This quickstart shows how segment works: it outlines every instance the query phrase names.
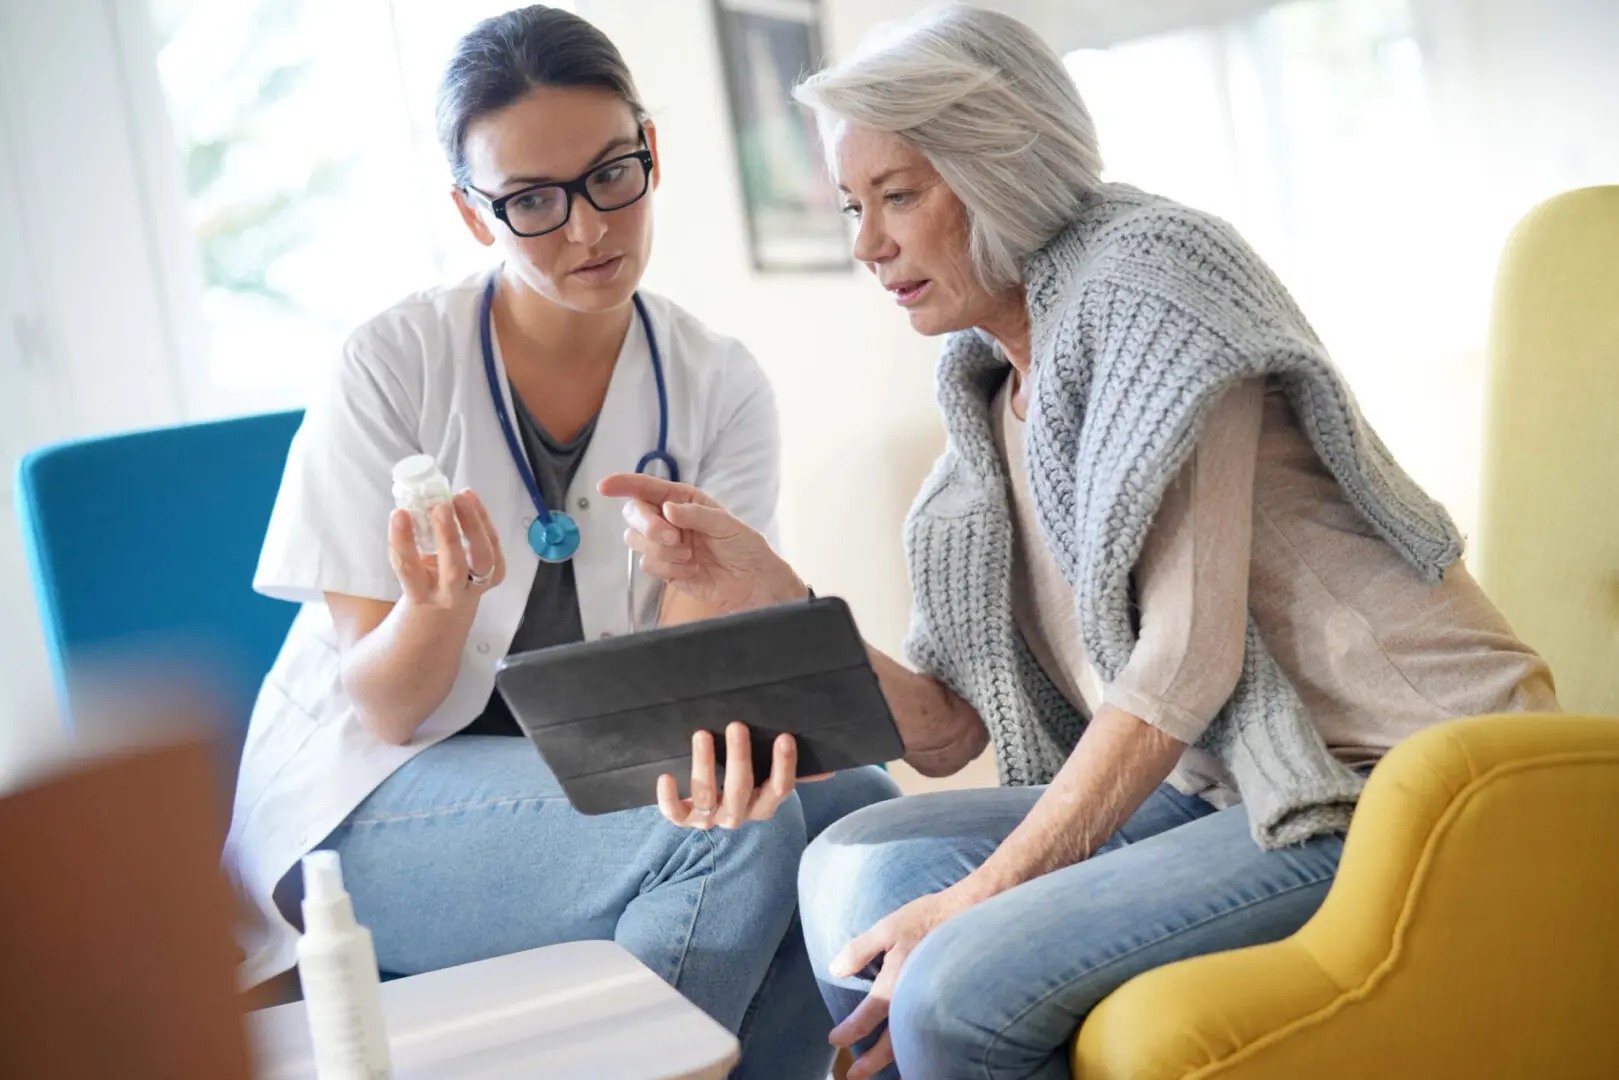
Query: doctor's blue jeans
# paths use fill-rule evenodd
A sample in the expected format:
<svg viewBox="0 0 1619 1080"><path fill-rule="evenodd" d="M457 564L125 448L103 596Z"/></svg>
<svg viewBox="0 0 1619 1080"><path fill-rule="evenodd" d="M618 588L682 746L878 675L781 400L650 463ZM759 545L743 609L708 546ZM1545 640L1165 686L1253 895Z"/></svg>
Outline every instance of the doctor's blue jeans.
<svg viewBox="0 0 1619 1080"><path fill-rule="evenodd" d="M1332 835L1278 851L1262 851L1251 838L1244 806L1222 810L1163 784L1093 857L995 896L939 926L912 952L893 991L888 1024L899 1072L908 1080L1069 1080L1069 1041L1088 1012L1113 990L1140 972L1187 957L1278 940L1298 929L1320 905L1336 872L1343 839ZM830 1012L841 1022L867 994L877 967L834 980L826 967L845 943L912 899L946 888L977 868L1026 815L1045 788L1027 787L935 793L908 797L856 812L828 828L811 846L801 865L800 906L809 952ZM879 1075L894 1080L893 1067Z"/></svg>
<svg viewBox="0 0 1619 1080"><path fill-rule="evenodd" d="M825 1080L831 1060L830 1021L811 971L795 909L798 865L807 843L841 816L899 794L892 780L879 769L856 769L800 787L769 822L752 823L736 831L677 829L651 807L596 817L576 813L527 739L459 735L422 752L386 781L321 846L339 851L358 918L372 930L381 969L408 975L564 941L613 939L742 1040L743 1059L731 1076L740 1080Z"/></svg>

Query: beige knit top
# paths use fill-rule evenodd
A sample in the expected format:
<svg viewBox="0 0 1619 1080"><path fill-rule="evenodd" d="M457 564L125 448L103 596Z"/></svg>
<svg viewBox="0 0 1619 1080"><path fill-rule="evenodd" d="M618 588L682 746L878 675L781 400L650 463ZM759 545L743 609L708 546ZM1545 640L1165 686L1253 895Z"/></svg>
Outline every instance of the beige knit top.
<svg viewBox="0 0 1619 1080"><path fill-rule="evenodd" d="M1228 698L1241 673L1246 615L1250 609L1266 644L1297 690L1332 754L1351 766L1373 763L1404 737L1437 721L1464 715L1557 709L1551 674L1542 659L1519 640L1461 563L1452 566L1438 586L1426 584L1346 499L1300 426L1284 392L1257 379L1240 384L1212 407L1199 443L1161 502L1133 576L1139 606L1140 636L1129 662L1112 685L1103 686L1081 645L1074 594L1040 533L1025 452L1023 421L1011 409L1010 377L990 408L996 441L1011 478L1014 515L1013 603L1015 623L1047 675L1076 708L1091 716L1104 704L1114 705L1190 745L1168 781L1223 808L1238 800L1230 779L1213 757L1192 746Z"/></svg>

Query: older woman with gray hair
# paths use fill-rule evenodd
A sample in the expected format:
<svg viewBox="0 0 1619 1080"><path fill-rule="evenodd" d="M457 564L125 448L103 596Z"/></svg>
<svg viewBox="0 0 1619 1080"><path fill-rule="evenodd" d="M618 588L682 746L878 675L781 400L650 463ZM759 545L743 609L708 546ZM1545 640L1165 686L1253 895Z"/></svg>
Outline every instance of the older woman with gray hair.
<svg viewBox="0 0 1619 1080"><path fill-rule="evenodd" d="M1327 894L1365 771L1407 734L1452 716L1557 707L1546 665L1520 642L1459 561L1461 540L1447 513L1396 465L1280 282L1226 223L1124 185L1105 183L1090 117L1058 57L1029 28L1007 17L960 6L937 13L805 82L798 96L818 111L834 171L858 230L854 250L924 335L947 334L937 384L949 443L913 506L905 537L916 608L905 650L916 673L873 650L873 661L916 768L949 776L992 743L1003 787L916 796L860 810L824 832L803 858L799 893L805 933L840 1042L861 1052L851 1077L1068 1077L1065 1045L1090 1009L1131 975L1180 958L1275 940L1299 928ZM615 477L605 489L629 497L630 538L651 571L721 610L802 598L806 587L762 539L696 489Z"/></svg>

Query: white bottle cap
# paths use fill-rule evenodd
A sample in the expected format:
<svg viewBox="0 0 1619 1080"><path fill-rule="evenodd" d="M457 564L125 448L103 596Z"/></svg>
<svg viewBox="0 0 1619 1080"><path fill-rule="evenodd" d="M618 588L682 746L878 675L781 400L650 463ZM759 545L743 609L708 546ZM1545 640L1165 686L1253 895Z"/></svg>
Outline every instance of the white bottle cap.
<svg viewBox="0 0 1619 1080"><path fill-rule="evenodd" d="M426 480L432 476L437 470L436 462L432 456L425 454L419 454L402 459L393 467L392 478L395 482L408 485Z"/></svg>
<svg viewBox="0 0 1619 1080"><path fill-rule="evenodd" d="M305 855L302 859L302 869L305 901L314 904L325 903L343 898L346 894L339 855L336 851L320 850Z"/></svg>

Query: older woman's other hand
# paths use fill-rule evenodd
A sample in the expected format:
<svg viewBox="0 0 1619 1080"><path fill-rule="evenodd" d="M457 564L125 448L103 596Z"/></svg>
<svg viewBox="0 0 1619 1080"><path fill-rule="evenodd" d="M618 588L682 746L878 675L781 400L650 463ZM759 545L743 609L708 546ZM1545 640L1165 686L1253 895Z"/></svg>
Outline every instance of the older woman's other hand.
<svg viewBox="0 0 1619 1080"><path fill-rule="evenodd" d="M829 1035L830 1042L845 1049L870 1036L888 1016L893 991L907 958L935 928L976 904L982 896L962 883L919 898L894 911L847 944L829 964L829 974L836 978L847 978L882 956L881 969L866 998ZM895 1061L889 1035L886 1029L876 1043L852 1065L848 1073L849 1080L867 1080Z"/></svg>

